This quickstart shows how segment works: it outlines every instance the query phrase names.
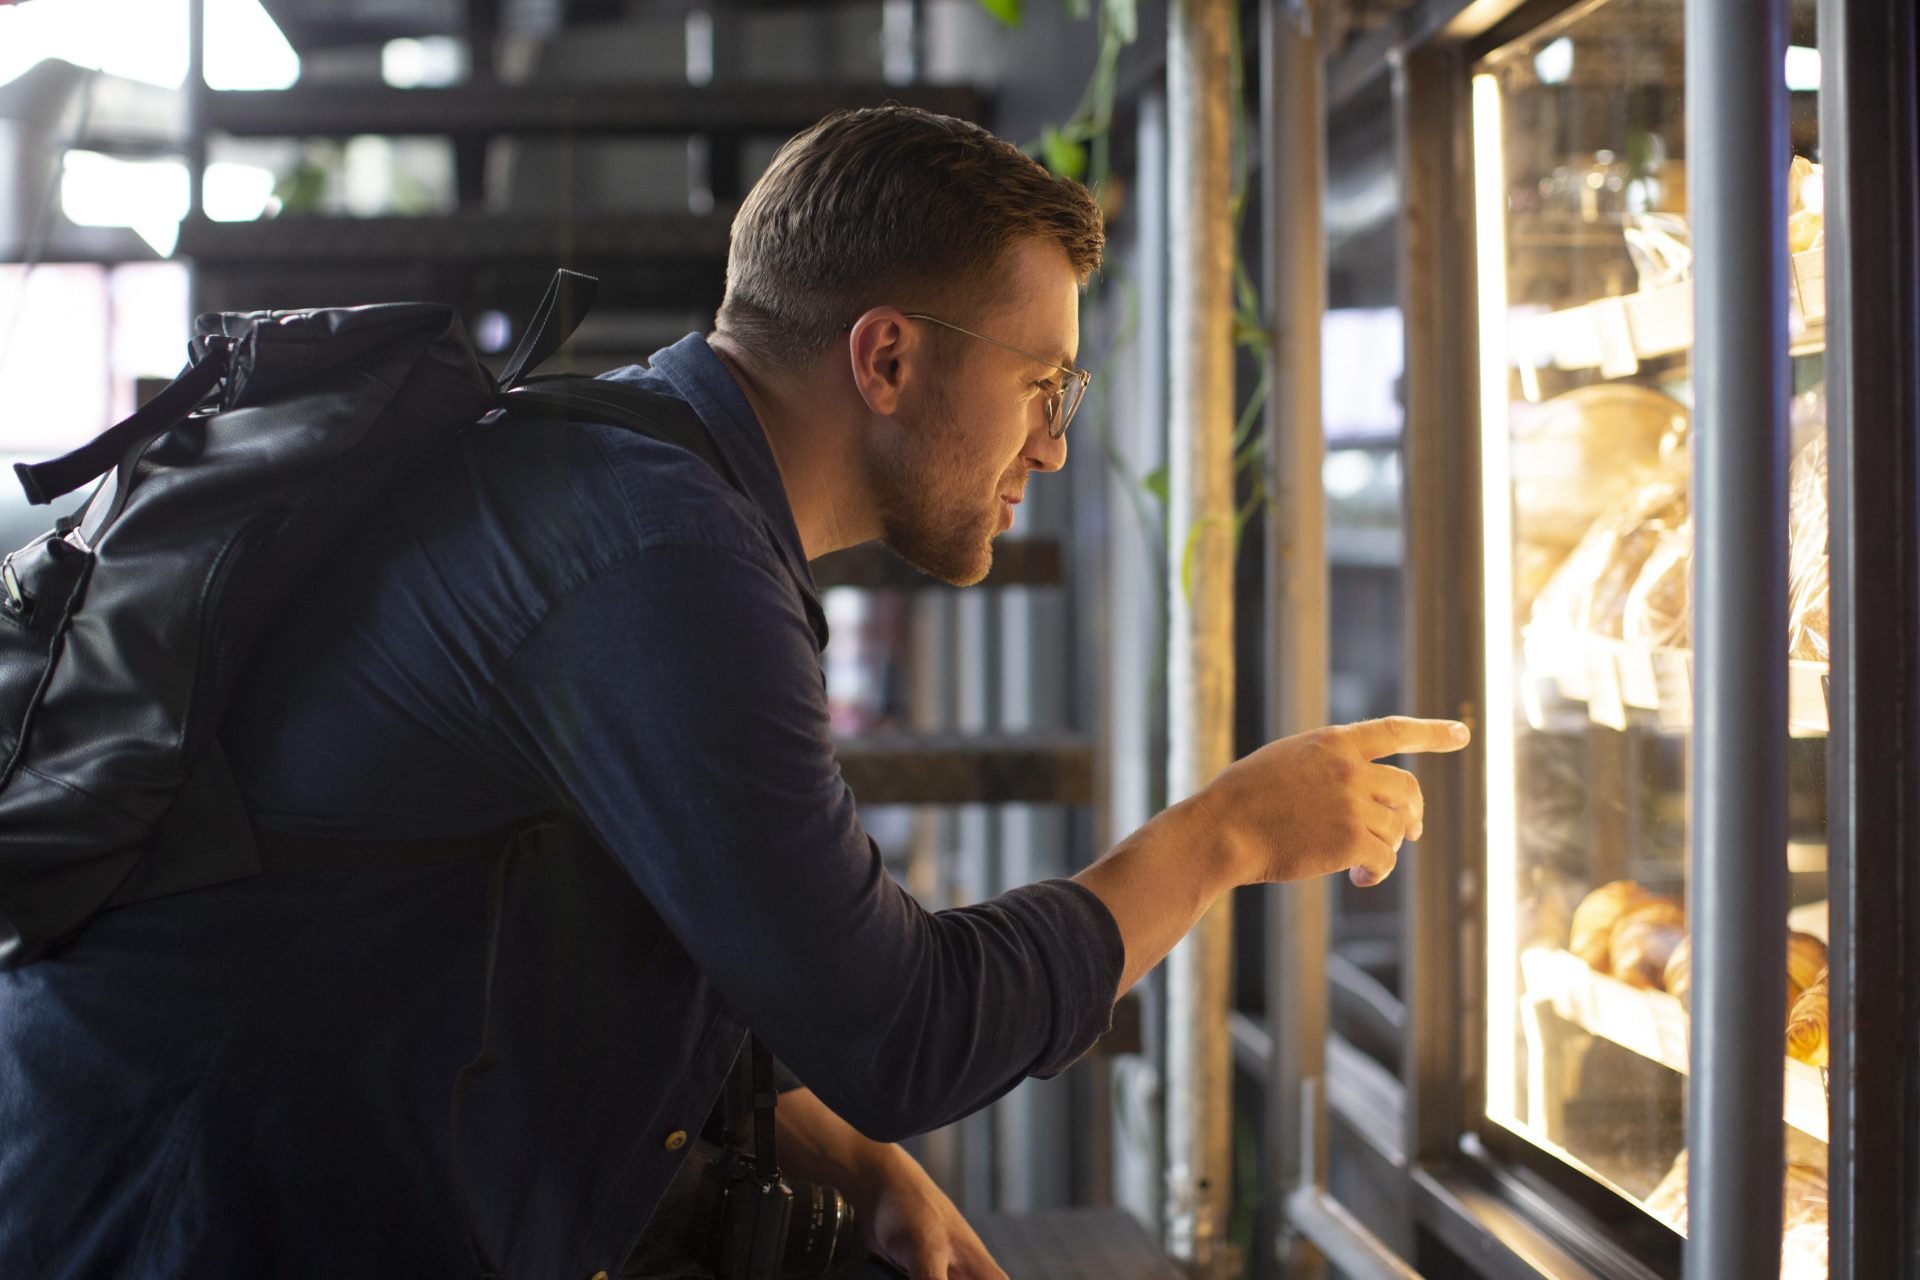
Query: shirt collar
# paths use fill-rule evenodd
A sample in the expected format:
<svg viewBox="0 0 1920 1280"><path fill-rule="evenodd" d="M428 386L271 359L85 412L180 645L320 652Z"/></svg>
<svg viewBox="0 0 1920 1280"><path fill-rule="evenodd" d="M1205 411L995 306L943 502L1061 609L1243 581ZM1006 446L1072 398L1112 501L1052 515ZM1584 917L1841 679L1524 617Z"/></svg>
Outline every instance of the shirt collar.
<svg viewBox="0 0 1920 1280"><path fill-rule="evenodd" d="M654 353L647 362L646 372L666 383L672 394L686 402L703 422L725 461L733 470L762 516L804 597L821 644L825 645L825 622L811 570L777 463L761 424L736 379L701 334L694 333ZM623 369L610 376L619 377L630 372Z"/></svg>

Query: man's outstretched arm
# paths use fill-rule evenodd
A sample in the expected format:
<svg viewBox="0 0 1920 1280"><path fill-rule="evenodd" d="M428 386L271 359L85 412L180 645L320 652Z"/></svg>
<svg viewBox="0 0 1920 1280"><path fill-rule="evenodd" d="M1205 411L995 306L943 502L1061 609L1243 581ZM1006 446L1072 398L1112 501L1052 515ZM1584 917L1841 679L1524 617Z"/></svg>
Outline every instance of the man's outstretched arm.
<svg viewBox="0 0 1920 1280"><path fill-rule="evenodd" d="M1317 731L1273 742L1225 769L1202 791L1161 813L1073 879L1095 893L1111 911L1124 942L1125 960L1116 998L1127 991L1171 950L1221 894L1242 885L1298 880L1345 870L1359 886L1378 884L1391 873L1403 840L1420 838L1425 802L1412 774L1375 761L1399 754L1458 751L1470 741L1467 729L1457 723L1396 717Z"/></svg>

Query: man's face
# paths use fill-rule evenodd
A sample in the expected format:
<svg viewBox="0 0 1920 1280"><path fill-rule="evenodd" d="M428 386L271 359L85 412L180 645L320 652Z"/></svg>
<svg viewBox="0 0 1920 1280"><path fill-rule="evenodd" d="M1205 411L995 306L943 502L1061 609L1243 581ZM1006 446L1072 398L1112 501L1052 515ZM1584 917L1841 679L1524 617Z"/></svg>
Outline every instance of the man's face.
<svg viewBox="0 0 1920 1280"><path fill-rule="evenodd" d="M1031 471L1058 471L1066 459L1066 441L1048 438L1046 402L1065 376L1056 368L988 342L921 321L909 321L930 329L932 373L895 416L903 428L896 447L877 459L874 477L886 543L923 572L954 585L971 585L985 577L992 563L991 539L1013 526L1015 503L1023 497ZM1078 282L1066 253L1056 244L1030 239L1017 245L995 276L1003 283L999 297L972 317L943 317L987 337L1070 367L1078 349Z"/></svg>

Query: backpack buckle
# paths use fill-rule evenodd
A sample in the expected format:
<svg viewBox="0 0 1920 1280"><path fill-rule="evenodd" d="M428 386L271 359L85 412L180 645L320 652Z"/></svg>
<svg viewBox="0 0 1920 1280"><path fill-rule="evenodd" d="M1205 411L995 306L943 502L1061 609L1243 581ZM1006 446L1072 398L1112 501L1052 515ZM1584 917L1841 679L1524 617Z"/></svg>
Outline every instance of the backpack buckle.
<svg viewBox="0 0 1920 1280"><path fill-rule="evenodd" d="M0 564L0 584L4 584L5 596L4 607L16 614L24 615L31 603L22 590L14 566L14 553L9 552Z"/></svg>

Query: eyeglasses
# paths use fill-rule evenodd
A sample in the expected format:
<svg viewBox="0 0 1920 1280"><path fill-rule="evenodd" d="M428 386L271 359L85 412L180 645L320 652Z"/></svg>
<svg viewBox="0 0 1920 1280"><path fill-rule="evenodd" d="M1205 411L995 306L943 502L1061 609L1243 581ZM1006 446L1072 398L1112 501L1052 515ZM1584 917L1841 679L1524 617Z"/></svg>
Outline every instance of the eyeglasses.
<svg viewBox="0 0 1920 1280"><path fill-rule="evenodd" d="M1091 380L1090 371L1055 364L1029 352L924 313L903 313L906 318L930 322L1013 352L1033 361L1057 370L1065 376L1060 384L1049 389L1046 399L1048 437L1058 440L1063 436Z"/></svg>

